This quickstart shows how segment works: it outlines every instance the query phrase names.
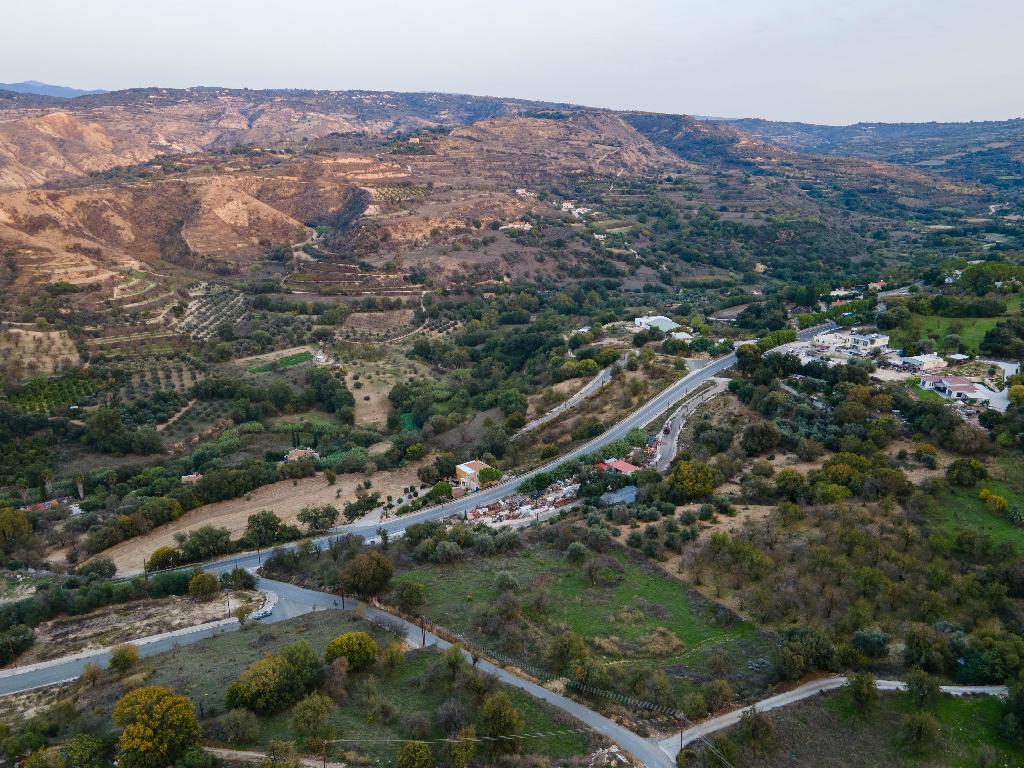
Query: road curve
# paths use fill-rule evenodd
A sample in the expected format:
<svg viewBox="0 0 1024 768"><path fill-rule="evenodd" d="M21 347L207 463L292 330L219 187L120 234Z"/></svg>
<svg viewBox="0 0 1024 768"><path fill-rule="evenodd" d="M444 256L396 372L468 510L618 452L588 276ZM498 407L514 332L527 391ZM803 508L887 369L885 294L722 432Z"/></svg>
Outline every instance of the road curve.
<svg viewBox="0 0 1024 768"><path fill-rule="evenodd" d="M765 712L799 702L825 692L839 689L846 685L848 679L844 676L834 676L810 681L791 690L767 698L754 704L711 718L664 739L659 739L659 744L666 754L674 759L681 748L717 732L736 725L747 711L754 709L759 712ZM975 695L985 695L1003 697L1008 695L1007 686L941 686L941 692L956 696ZM907 684L901 681L885 680L876 680L876 687L882 691L899 691L906 690Z"/></svg>

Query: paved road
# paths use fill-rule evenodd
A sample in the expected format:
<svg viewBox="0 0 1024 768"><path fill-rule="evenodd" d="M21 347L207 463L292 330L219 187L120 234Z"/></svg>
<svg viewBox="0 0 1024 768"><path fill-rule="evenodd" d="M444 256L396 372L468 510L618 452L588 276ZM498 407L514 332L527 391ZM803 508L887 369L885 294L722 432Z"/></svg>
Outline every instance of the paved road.
<svg viewBox="0 0 1024 768"><path fill-rule="evenodd" d="M761 713L796 703L824 692L840 689L848 682L846 676L835 676L811 681L789 691L767 698L748 707L741 708L707 720L672 736L660 740L659 744L666 754L674 759L682 747L737 724L745 712L752 708ZM942 692L951 695L961 696L968 695L988 695L1002 698L1009 694L1006 686L941 686ZM897 691L906 690L907 684L901 681L879 680L875 684L880 691Z"/></svg>
<svg viewBox="0 0 1024 768"><path fill-rule="evenodd" d="M603 369L571 397L525 425L514 435L513 440L531 431L535 430L556 419L568 411L575 408L585 400L598 393L604 386L612 381L614 368L623 365L629 356L628 352L614 364Z"/></svg>
<svg viewBox="0 0 1024 768"><path fill-rule="evenodd" d="M552 470L563 463L593 453L605 445L623 437L631 430L649 423L706 382L736 364L736 354L730 354L712 361L704 367L688 374L667 387L637 409L597 437L542 466L523 474L509 477L500 483L453 501L414 512L381 523L365 524L356 523L336 529L331 534L314 540L315 546L322 547L338 536L347 534L360 535L368 540L376 538L378 528L382 527L392 536L399 535L412 524L464 513L471 509L487 505L514 494L520 483L542 472ZM247 569L259 567L261 556L254 552L246 552L204 565L207 570L219 573L237 566ZM838 327L832 324L799 331L798 339L806 340L823 331ZM282 545L283 549L293 549L294 545Z"/></svg>
<svg viewBox="0 0 1024 768"><path fill-rule="evenodd" d="M688 419L698 407L724 391L727 385L727 379L713 379L711 388L700 393L696 398L684 402L671 417L669 423L669 432L660 436L660 443L654 466L661 474L667 471L678 451L678 444L681 430Z"/></svg>

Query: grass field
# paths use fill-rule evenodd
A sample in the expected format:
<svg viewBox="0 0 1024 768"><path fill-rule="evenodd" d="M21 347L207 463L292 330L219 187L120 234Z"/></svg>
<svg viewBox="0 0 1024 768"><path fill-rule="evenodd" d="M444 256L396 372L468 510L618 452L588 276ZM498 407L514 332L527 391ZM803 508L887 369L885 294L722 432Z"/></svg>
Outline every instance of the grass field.
<svg viewBox="0 0 1024 768"><path fill-rule="evenodd" d="M687 681L702 674L707 652L719 645L732 655L741 648L745 658L757 640L752 624L716 620L715 607L674 578L649 565L634 563L621 553L615 556L623 568L610 585L595 584L586 577L582 566L569 564L557 550L537 545L514 556L500 556L445 565L424 565L403 573L398 580L418 581L427 588L427 604L423 613L432 621L470 636L483 647L505 650L499 638L487 637L475 625L478 611L498 599L497 573L510 573L520 586L524 615L538 644L518 652L538 664L547 638L559 634L564 626L583 637L601 658L623 670L638 666L676 671L672 676L677 696L689 689ZM530 602L540 591L548 594L547 607L541 611ZM677 641L654 642L666 628Z"/></svg>
<svg viewBox="0 0 1024 768"><path fill-rule="evenodd" d="M919 385L912 385L911 389L917 394L920 399L924 401L943 403L947 401L941 395L933 390L922 389Z"/></svg>
<svg viewBox="0 0 1024 768"><path fill-rule="evenodd" d="M975 489L955 489L945 496L940 502L940 519L943 526L950 530L956 531L964 529L987 532L996 543L1011 542L1019 552L1024 552L1024 529L1015 525L1004 517L991 513L977 494L983 487L1005 498L1011 507L1024 508L1024 477L1013 459L1005 459L1001 462L1002 478L982 481Z"/></svg>
<svg viewBox="0 0 1024 768"><path fill-rule="evenodd" d="M972 317L958 318L913 314L911 330L899 332L894 340L895 344L904 346L927 336L936 339L940 346L945 336L954 333L960 337L963 346L968 353L977 354L982 340L986 332L994 328L996 324L1007 316L1021 312L1022 298L1014 296L1007 300L1007 314L1001 317L971 318Z"/></svg>
<svg viewBox="0 0 1024 768"><path fill-rule="evenodd" d="M166 685L189 696L206 713L224 711L224 698L227 687L249 664L297 640L307 640L320 655L329 640L346 631L369 630L380 645L393 641L393 637L354 618L349 612L328 611L308 615L274 625L253 627L244 631L222 635L145 660L142 668L153 671L146 684ZM444 737L434 722L434 713L453 693L450 682L428 673L440 661L440 653L431 649L407 652L404 662L393 672L372 675L383 695L398 711L391 722L370 721L359 701L372 673L350 674L348 686L351 702L337 708L333 719L337 737L356 740L343 748L355 749L369 757L370 762L390 760L398 746L385 740L405 738L402 719L421 714L431 726L430 738ZM542 703L515 689L505 688L526 721L525 732L569 730L577 725L563 721L559 714ZM586 734L564 733L554 736L529 740L527 751L561 759L587 753L590 739ZM260 746L274 739L293 739L289 712L260 719ZM466 702L468 709L473 712L472 702Z"/></svg>
<svg viewBox="0 0 1024 768"><path fill-rule="evenodd" d="M904 716L914 710L906 695L882 693L877 707L866 713L858 711L843 691L766 713L775 726L775 746L762 755L755 754L746 744L738 744L732 764L738 768L780 768L791 766L814 766L820 768L956 768L1019 766L1024 764L1024 750L1000 737L998 726L1003 713L1000 701L992 697L962 698L944 695L930 712L940 724L939 745L922 755L912 755L901 740L900 727ZM726 733L733 742L741 741L734 727ZM980 762L986 744L990 750L988 762Z"/></svg>
<svg viewBox="0 0 1024 768"><path fill-rule="evenodd" d="M311 351L304 351L293 354L274 359L275 360L251 367L247 370L251 373L263 373L303 364L312 360L314 355Z"/></svg>

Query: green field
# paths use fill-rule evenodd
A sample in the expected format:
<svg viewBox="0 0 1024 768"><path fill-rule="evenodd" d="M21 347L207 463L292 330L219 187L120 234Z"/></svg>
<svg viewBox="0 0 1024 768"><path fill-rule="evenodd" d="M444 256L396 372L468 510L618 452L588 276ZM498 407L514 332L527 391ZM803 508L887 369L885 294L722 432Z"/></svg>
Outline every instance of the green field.
<svg viewBox="0 0 1024 768"><path fill-rule="evenodd" d="M996 543L1011 542L1019 552L1024 552L1024 528L1016 526L1004 517L990 512L977 494L984 488L1005 498L1011 507L1024 508L1024 479L1014 458L1006 458L1001 461L1005 480L988 479L982 482L975 489L954 489L940 501L940 520L943 527L951 531L970 530L988 533Z"/></svg>
<svg viewBox="0 0 1024 768"><path fill-rule="evenodd" d="M933 390L922 389L920 386L915 384L911 388L918 396L922 401L939 402L939 403L948 402L941 395Z"/></svg>
<svg viewBox="0 0 1024 768"><path fill-rule="evenodd" d="M248 369L249 373L263 373L303 364L313 359L314 355L312 351L304 351L295 354L284 356Z"/></svg>
<svg viewBox="0 0 1024 768"><path fill-rule="evenodd" d="M350 630L369 630L381 647L395 638L354 618L347 612L327 610L269 626L255 625L244 631L226 634L144 660L141 668L152 672L146 684L165 685L189 696L205 714L223 713L226 688L249 664L297 640L307 640L319 655L331 638ZM385 740L404 737L401 719L421 713L430 725L430 739L443 737L432 717L440 705L454 695L465 695L453 689L449 681L429 672L440 661L440 653L432 649L408 652L403 663L392 673L361 673L348 676L349 704L337 707L334 718L336 737L359 740L338 749L356 750L368 756L371 762L391 760L398 745ZM526 720L525 732L562 731L578 727L573 721L566 723L558 712L515 688L505 688ZM590 738L585 734L564 733L553 736L528 740L526 751L561 759L587 753ZM385 698L393 705L397 713L392 722L369 721L361 702L362 692L372 675ZM292 739L289 712L261 718L260 746L274 739ZM473 702L466 701L467 710L474 712Z"/></svg>
<svg viewBox="0 0 1024 768"><path fill-rule="evenodd" d="M612 664L663 669L703 671L707 651L720 646L730 655L747 654L758 641L753 626L745 622L717 621L714 606L679 581L648 564L633 562L620 552L614 556L623 569L605 584L595 584L587 577L582 566L568 563L559 551L538 545L514 556L499 556L444 565L423 565L401 574L398 580L416 581L426 586L427 602L423 612L428 619L466 635L483 647L500 650L539 664L547 640L567 627L586 640L603 660ZM506 649L500 638L489 637L477 628L475 619L481 608L493 604L500 594L495 577L503 571L516 579L532 644L524 649ZM659 630L666 629L680 641L672 650L658 652L649 643ZM686 683L674 678L673 685L678 696L689 688ZM534 599L541 591L547 595L545 608L538 608Z"/></svg>
<svg viewBox="0 0 1024 768"><path fill-rule="evenodd" d="M1020 313L1022 300L1018 295L1008 299L1006 316L998 317L973 318L969 317L959 318L944 317L933 315L912 314L912 324L910 329L894 333L893 345L898 346L905 346L926 337L935 338L940 349L945 336L955 332L960 338L964 349L970 354L979 354L980 344L986 332L994 328L996 324L1007 316Z"/></svg>
<svg viewBox="0 0 1024 768"><path fill-rule="evenodd" d="M1024 750L1001 738L998 727L1004 714L1001 700L991 696L963 697L944 695L929 712L940 722L941 744L936 753L918 758L908 756L896 743L891 765L902 766L942 766L950 768L976 768L979 764L979 751L985 743L995 749L998 756L992 766L1020 766L1024 757ZM867 727L888 730L891 742L897 742L896 727L903 716L916 710L908 696L901 694L882 694L877 710L866 714L857 711L845 691L827 699L826 707L846 727L854 731Z"/></svg>
<svg viewBox="0 0 1024 768"><path fill-rule="evenodd" d="M43 377L32 379L12 394L4 398L17 410L28 413L36 413L51 414L65 411L68 407L95 393L101 384L99 380L92 376L76 370L50 378Z"/></svg>

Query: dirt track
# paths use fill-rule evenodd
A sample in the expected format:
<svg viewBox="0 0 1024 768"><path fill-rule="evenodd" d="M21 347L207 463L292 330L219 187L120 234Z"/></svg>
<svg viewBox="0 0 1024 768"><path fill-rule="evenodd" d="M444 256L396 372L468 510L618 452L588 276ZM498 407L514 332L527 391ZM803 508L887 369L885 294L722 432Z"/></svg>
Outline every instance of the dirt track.
<svg viewBox="0 0 1024 768"><path fill-rule="evenodd" d="M362 474L340 476L334 486L329 486L323 474L295 481L285 480L258 489L246 497L212 504L190 511L177 520L154 530L147 534L121 543L103 553L113 559L121 575L141 572L144 562L155 549L161 546L175 546L174 534L207 525L227 528L235 539L244 531L248 516L263 510L271 510L286 522L295 523L298 512L306 505L331 503L340 509L344 502L354 499L357 487L366 477ZM371 476L371 491L380 492L382 497L400 495L403 487L418 484L417 465L407 465L399 470L378 472Z"/></svg>

